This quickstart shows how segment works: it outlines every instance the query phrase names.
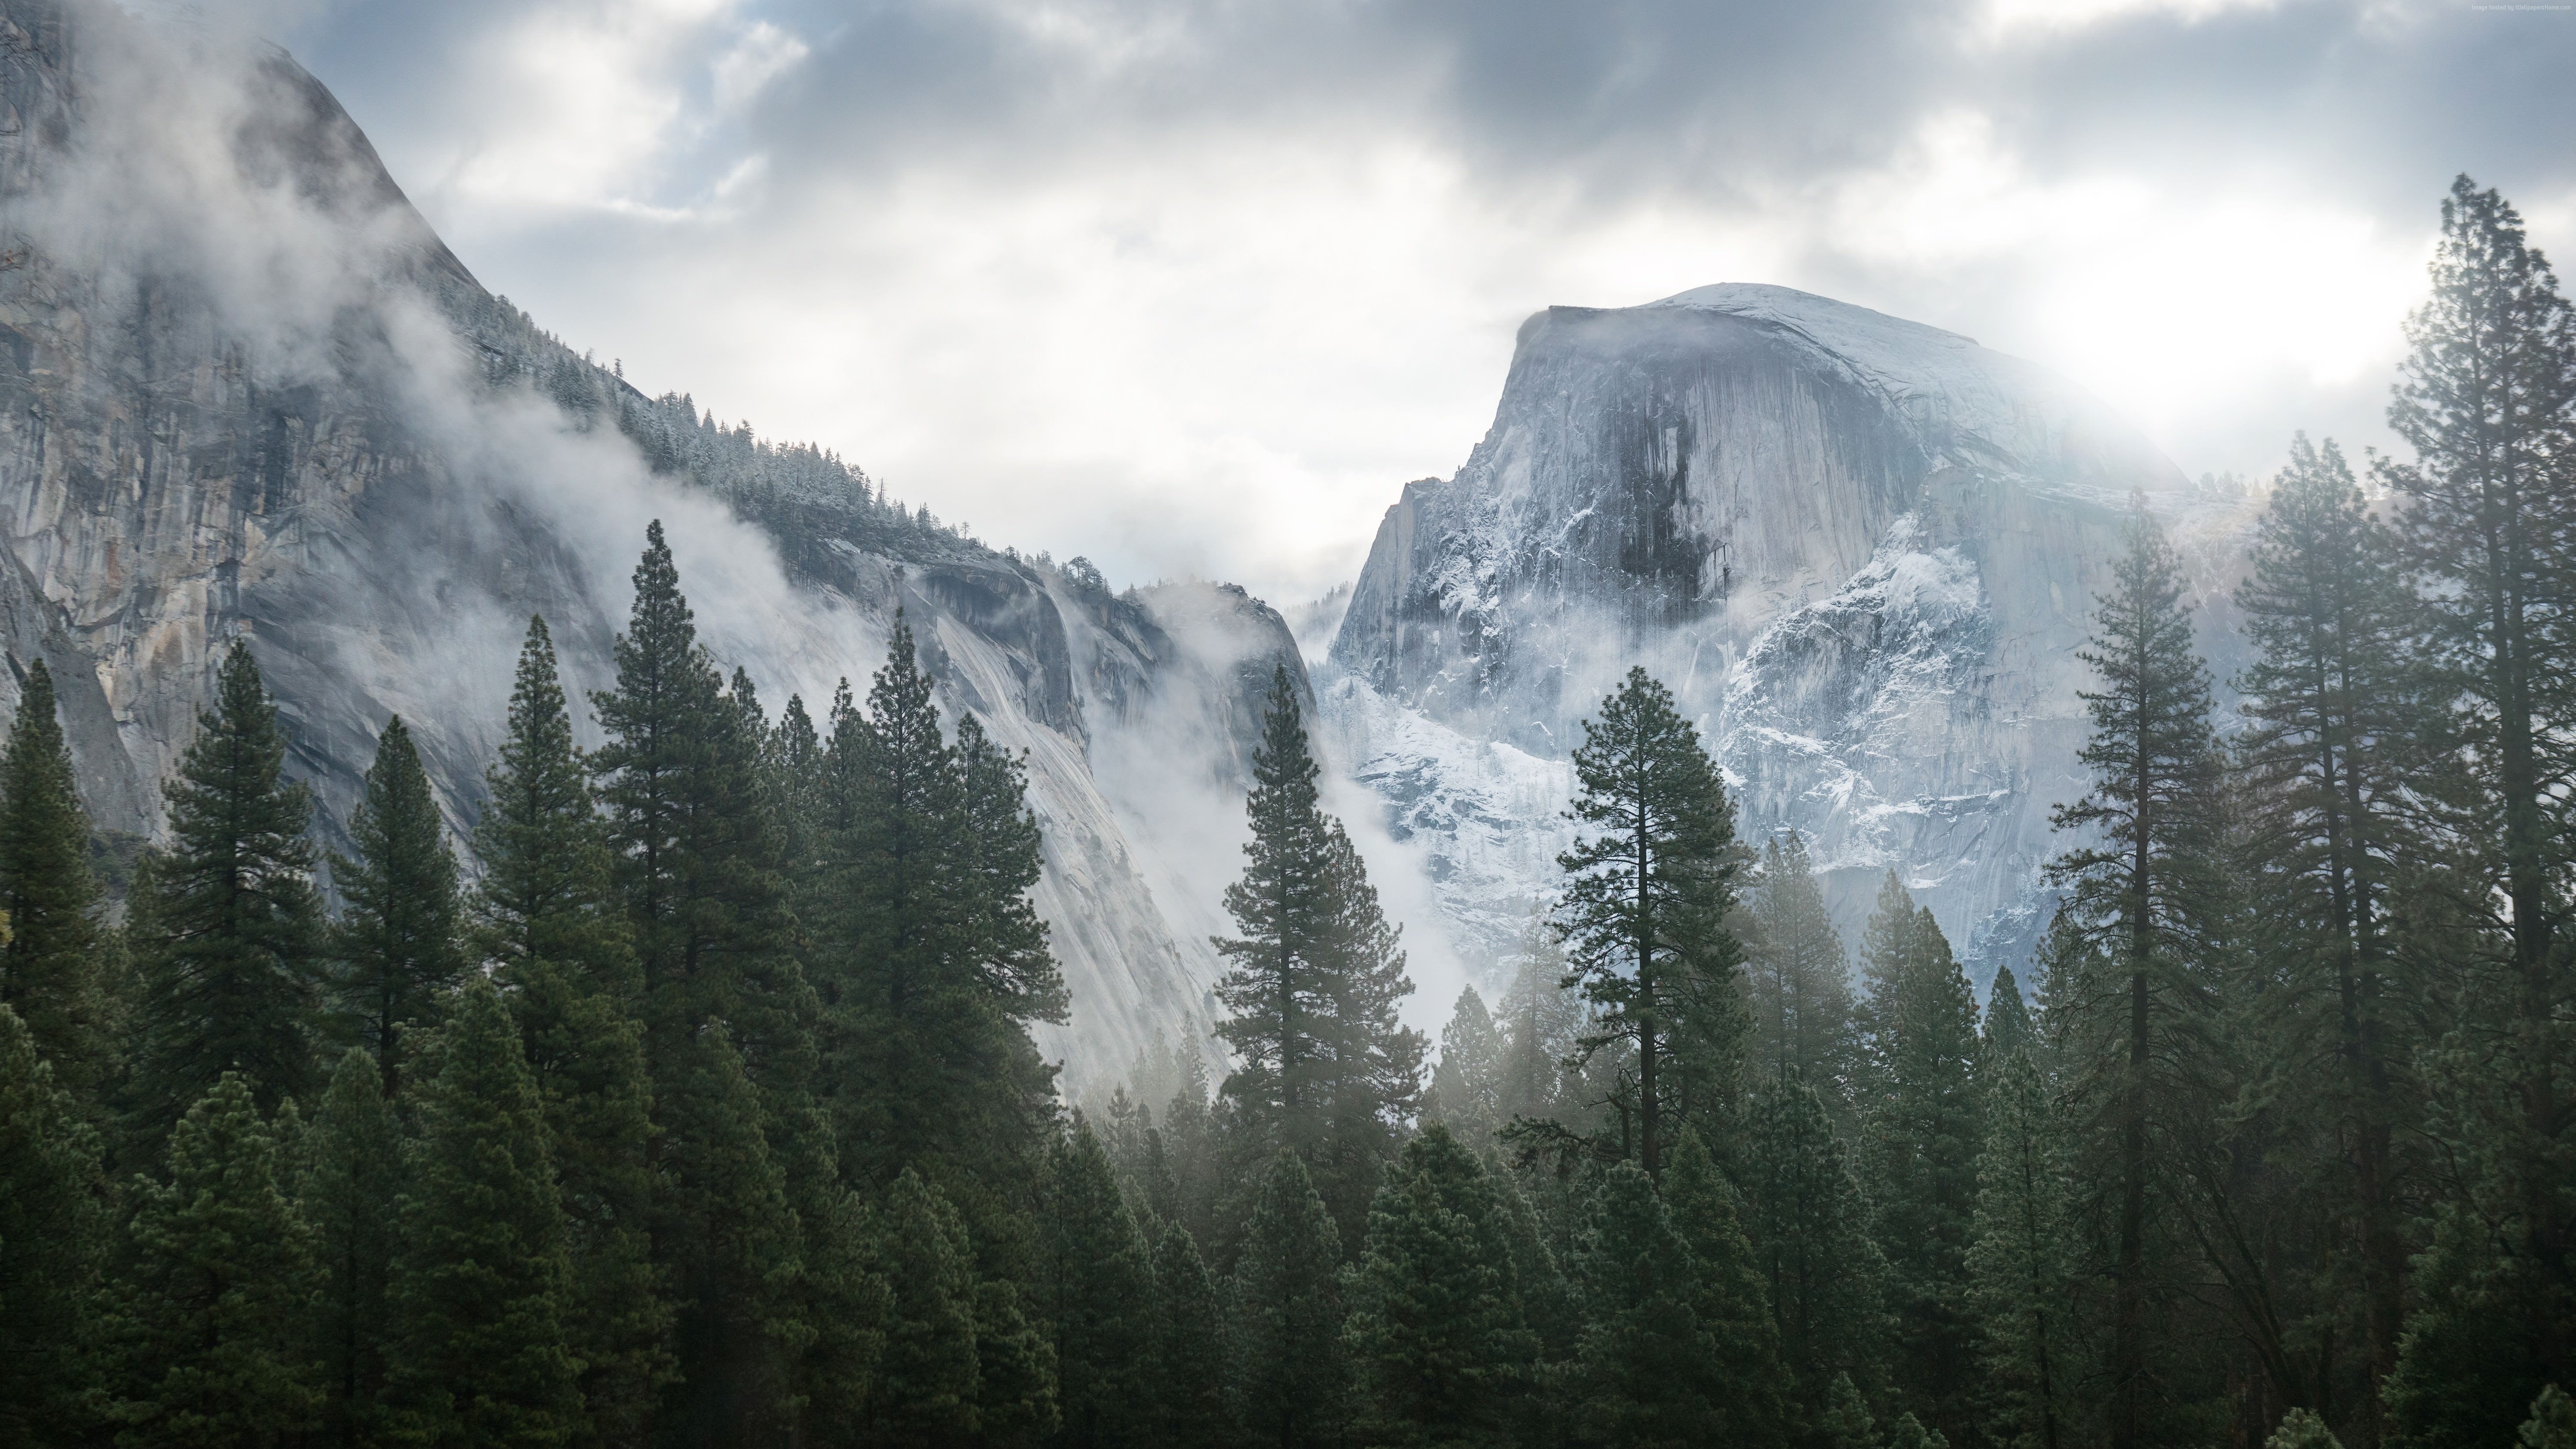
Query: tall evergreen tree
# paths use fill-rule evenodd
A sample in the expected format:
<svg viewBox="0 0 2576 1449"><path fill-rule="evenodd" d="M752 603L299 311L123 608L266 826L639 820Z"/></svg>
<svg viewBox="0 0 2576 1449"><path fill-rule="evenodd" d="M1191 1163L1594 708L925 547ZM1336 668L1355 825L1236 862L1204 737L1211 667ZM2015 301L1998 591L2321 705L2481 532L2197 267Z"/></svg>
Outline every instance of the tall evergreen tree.
<svg viewBox="0 0 2576 1449"><path fill-rule="evenodd" d="M1216 992L1232 1015L1216 1027L1239 1058L1221 1090L1234 1106L1245 1144L1257 1154L1284 1147L1297 1152L1354 1249L1364 1234L1366 1205L1420 1089L1424 1039L1398 1022L1396 1006L1411 989L1393 927L1386 922L1355 846L1318 804L1318 767L1310 752L1294 682L1282 664L1275 669L1247 807L1252 828L1244 874L1224 895L1241 936L1214 940L1230 965Z"/></svg>
<svg viewBox="0 0 2576 1449"><path fill-rule="evenodd" d="M836 702L825 762L818 927L817 978L826 1016L832 1103L843 1168L855 1181L883 1185L909 1166L935 1176L972 1220L989 1218L1003 1182L1035 1174L1054 1121L1053 1074L1027 1039L1027 1021L1062 1019L1062 985L1024 894L1038 874L1035 830L1026 813L1020 769L961 720L959 748L942 732L933 679L920 665L908 623L898 616L886 664L873 679L864 714L845 693Z"/></svg>
<svg viewBox="0 0 2576 1449"><path fill-rule="evenodd" d="M1697 1313L1699 1266L1687 1241L1674 1227L1654 1184L1635 1164L1615 1163L1601 1176L1575 1262L1584 1319L1576 1364L1584 1392L1578 1413L1597 1442L1617 1446L1674 1446L1727 1442L1724 1406L1729 1387L1719 1380L1717 1345Z"/></svg>
<svg viewBox="0 0 2576 1449"><path fill-rule="evenodd" d="M1329 821L1318 806L1320 768L1311 755L1293 685L1283 665L1275 672L1247 801L1252 830L1244 876L1226 889L1225 903L1243 936L1214 942L1231 964L1217 991L1232 1016L1217 1028L1239 1059L1221 1090L1279 1146L1310 1155L1323 1134L1323 1078L1330 1065L1328 981L1322 939L1330 886L1325 876Z"/></svg>
<svg viewBox="0 0 2576 1449"><path fill-rule="evenodd" d="M250 1083L226 1071L178 1123L169 1141L167 1182L137 1179L125 1270L110 1295L111 1328L121 1352L113 1415L123 1426L117 1443L144 1449L252 1449L283 1444L315 1423L324 1398L317 1366L309 1355L309 1317L320 1287L309 1231L278 1179L279 1144L258 1109Z"/></svg>
<svg viewBox="0 0 2576 1449"><path fill-rule="evenodd" d="M577 1362L565 1346L571 1274L540 1097L523 1061L515 1025L493 984L479 976L469 984L436 1048L435 1078L422 1083L419 1134L409 1150L393 1296L403 1320L391 1385L409 1435L432 1442L504 1446L558 1446L574 1433L581 1410Z"/></svg>
<svg viewBox="0 0 2576 1449"><path fill-rule="evenodd" d="M2067 1242L2072 1226L2067 1207L2064 1152L2017 983L2007 968L1999 970L1991 993L1980 1081L1985 1100L1985 1135L1978 1160L1978 1187L1967 1261L1992 1437L2002 1449L2059 1449L2082 1437L2069 1411L2079 1373Z"/></svg>
<svg viewBox="0 0 2576 1449"><path fill-rule="evenodd" d="M1786 1430L1777 1332L1758 1259L1744 1228L1734 1192L1696 1131L1686 1129L1677 1141L1662 1193L1674 1230L1690 1246L1696 1269L1694 1309L1709 1344L1719 1382L1723 1384L1727 1444L1768 1447L1783 1443Z"/></svg>
<svg viewBox="0 0 2576 1449"><path fill-rule="evenodd" d="M1120 1195L1107 1155L1087 1124L1078 1124L1073 1134L1051 1151L1043 1219L1044 1315L1052 1327L1066 1446L1124 1445L1149 1432L1147 1401L1153 1387L1144 1372L1155 1316L1152 1255Z"/></svg>
<svg viewBox="0 0 2576 1449"><path fill-rule="evenodd" d="M1804 840L1793 830L1765 842L1759 876L1747 899L1746 975L1753 1021L1753 1064L1773 1079L1793 1072L1823 1095L1841 1120L1848 1120L1848 1103L1858 1055L1847 957L1813 874Z"/></svg>
<svg viewBox="0 0 2576 1449"><path fill-rule="evenodd" d="M2531 1405L2531 1412L2520 1428L2516 1439L2523 1449L2576 1449L2576 1402L2554 1384L2544 1388Z"/></svg>
<svg viewBox="0 0 2576 1449"><path fill-rule="evenodd" d="M130 928L140 960L139 1034L133 1088L134 1131L151 1142L228 1072L235 1072L262 1110L314 1086L310 1045L324 923L311 879L310 802L305 786L284 779L285 736L249 649L237 640L224 656L214 706L199 715L199 730L166 788L170 842L135 883L144 899Z"/></svg>
<svg viewBox="0 0 2576 1449"><path fill-rule="evenodd" d="M788 931L784 882L757 769L760 746L711 656L700 645L667 543L656 521L635 574L636 595L628 629L614 644L619 686L593 697L606 742L589 760L605 805L615 881L624 899L642 971L647 1057L659 1079L664 1058L684 1055L684 1040L710 1021L725 1021L754 1079L766 1083L799 1058L801 977L784 951Z"/></svg>
<svg viewBox="0 0 2576 1449"><path fill-rule="evenodd" d="M1567 1069L1568 1060L1579 1055L1579 1043L1587 1034L1589 1015L1582 993L1565 985L1566 961L1551 927L1541 922L1524 946L1526 958L1505 997L1497 1020L1505 1037L1497 1072L1497 1117L1507 1127L1519 1120L1577 1120L1593 1109L1582 1076Z"/></svg>
<svg viewBox="0 0 2576 1449"><path fill-rule="evenodd" d="M77 794L77 776L58 720L55 688L42 658L29 663L0 770L0 905L9 929L0 946L0 1002L19 1015L62 1088L84 1097L104 1081L111 1056L108 983L101 979L100 896L89 863L89 825Z"/></svg>
<svg viewBox="0 0 2576 1449"><path fill-rule="evenodd" d="M1229 1442L1234 1437L1225 1399L1225 1323L1218 1291L1186 1226L1167 1224L1155 1249L1156 1303L1158 1311L1149 1357L1153 1418L1151 1442L1163 1449L1186 1449Z"/></svg>
<svg viewBox="0 0 2576 1449"><path fill-rule="evenodd" d="M1387 1163L1396 1155L1419 1106L1427 1041L1423 1034L1403 1025L1399 1010L1413 990L1399 942L1400 928L1387 920L1357 847L1336 819L1327 832L1326 988L1329 1010L1330 1066L1325 1076L1327 1133L1313 1164L1317 1184L1350 1251L1356 1252L1365 1236L1366 1211Z"/></svg>
<svg viewBox="0 0 2576 1449"><path fill-rule="evenodd" d="M2079 1075L2069 1086L2090 1115L2080 1127L2096 1155L2084 1172L2105 1191L2113 1301L2106 1434L2114 1449L2152 1442L2165 1430L2158 1417L2169 1403L2152 1342L2164 1321L2151 1280L2148 1204L2160 1166L2154 1154L2160 1126L2167 1129L2210 1007L2205 958L2212 899L2222 896L2211 824L2216 763L2207 672L2195 652L2178 564L2140 499L2099 609L2093 644L2080 656L2099 676L2101 688L2083 693L2095 730L2080 758L2093 777L2086 796L2054 815L2059 828L2091 830L2098 842L2062 855L2051 869L2067 893L2070 922L2085 931L2101 953L2102 968L2087 978L2052 982L2054 997L2080 1022Z"/></svg>
<svg viewBox="0 0 2576 1449"><path fill-rule="evenodd" d="M1978 1014L1973 993L1938 925L1891 872L1867 934L1871 944L1870 1063L1864 1154L1876 1217L1874 1235L1888 1258L1887 1299L1895 1323L1891 1372L1907 1402L1924 1411L1933 1430L1958 1441L1974 1430L1975 1322L1968 1309L1966 1264L1977 1185L1976 1160L1983 1134L1981 1096L1975 1076L1979 1053Z"/></svg>
<svg viewBox="0 0 2576 1449"><path fill-rule="evenodd" d="M1486 1142L1502 1123L1498 1115L1504 1039L1481 995L1471 985L1463 988L1442 1037L1442 1048L1425 1102L1425 1115L1437 1118L1469 1142Z"/></svg>
<svg viewBox="0 0 2576 1449"><path fill-rule="evenodd" d="M1990 1073L1994 1066L2013 1051L2037 1051L2038 1033L2030 1015L2030 1006L2010 966L1999 965L1990 990L1981 1025L1981 1073Z"/></svg>
<svg viewBox="0 0 2576 1449"><path fill-rule="evenodd" d="M1337 1443L1347 1421L1350 1373L1343 1337L1343 1306L1336 1278L1342 1254L1335 1224L1296 1151L1282 1146L1263 1176L1233 1278L1229 1396L1242 1431L1255 1443L1293 1449Z"/></svg>
<svg viewBox="0 0 2576 1449"><path fill-rule="evenodd" d="M1042 876L1041 827L1026 801L1026 763L995 745L972 714L960 714L956 727L962 825L970 849L966 859L969 962L1002 1013L1015 1021L1061 1023L1069 1019L1069 993L1049 947L1047 924L1037 916L1030 894Z"/></svg>
<svg viewBox="0 0 2576 1449"><path fill-rule="evenodd" d="M1792 1424L1820 1425L1837 1374L1871 1386L1881 1383L1886 1330L1883 1302L1884 1259L1869 1231L1870 1207L1816 1092L1793 1078L1767 1086L1755 1094L1748 1109L1739 1186L1744 1201L1746 1230L1774 1317Z"/></svg>
<svg viewBox="0 0 2576 1449"><path fill-rule="evenodd" d="M332 857L332 877L346 905L333 933L335 965L330 984L336 1014L346 1034L368 1049L377 1062L385 1095L397 1093L406 1048L400 1038L410 1024L432 1025L444 999L466 970L457 865L447 844L436 800L410 733L397 715L385 727L348 830L359 851L355 860Z"/></svg>
<svg viewBox="0 0 2576 1449"><path fill-rule="evenodd" d="M821 1215L802 1219L799 1294L811 1334L796 1372L797 1427L792 1437L800 1445L826 1446L863 1444L868 1399L875 1390L893 1314L893 1291L876 1267L878 1223L859 1194L835 1183L825 1188Z"/></svg>
<svg viewBox="0 0 2576 1449"><path fill-rule="evenodd" d="M1522 1401L1537 1346L1523 1319L1513 1262L1498 1201L1482 1166L1444 1126L1435 1124L1410 1144L1371 1204L1368 1241L1346 1283L1349 1311L1346 1334L1361 1393L1361 1428L1369 1442L1390 1445L1506 1444L1529 1407Z"/></svg>
<svg viewBox="0 0 2576 1449"><path fill-rule="evenodd" d="M865 1405L869 1442L912 1449L968 1443L979 1422L980 1387L973 1261L963 1224L936 1189L907 1167L889 1189L877 1238L877 1270L891 1291L892 1311L879 1378Z"/></svg>
<svg viewBox="0 0 2576 1449"><path fill-rule="evenodd" d="M8 1005L0 1004L0 1438L35 1449L83 1444L94 1432L91 1392L96 1341L93 1296L108 1240L98 1138L73 1095L58 1084L33 1032Z"/></svg>
<svg viewBox="0 0 2576 1449"><path fill-rule="evenodd" d="M1007 1277L985 1276L975 1286L975 1308L978 1385L977 1415L981 1441L995 1449L1027 1449L1051 1439L1063 1426L1057 1394L1058 1380L1053 1347L1042 1325L1031 1318L1019 1282Z"/></svg>
<svg viewBox="0 0 2576 1449"><path fill-rule="evenodd" d="M1616 1041L1634 1050L1638 1159L1650 1178L1660 1176L1668 1114L1724 1104L1691 1101L1694 1087L1704 1099L1724 1094L1735 1051L1737 945L1724 924L1734 902L1735 853L1732 804L1694 726L1675 710L1669 690L1638 667L1585 726L1585 742L1573 755L1578 787L1570 818L1599 832L1559 858L1568 879L1557 919L1573 960L1568 985L1579 982L1603 1015L1581 1047L1588 1054ZM1675 1056L1676 1036L1690 1037L1695 1053Z"/></svg>
<svg viewBox="0 0 2576 1449"><path fill-rule="evenodd" d="M381 1067L364 1048L353 1046L343 1058L307 1130L298 1206L310 1229L323 1288L312 1326L326 1398L322 1418L324 1438L343 1447L378 1443L388 1428L384 1391L396 1323L390 1294L398 1231L397 1210L402 1187L403 1139L393 1106L383 1091Z"/></svg>
<svg viewBox="0 0 2576 1449"><path fill-rule="evenodd" d="M672 1370L672 1311L651 1258L649 1224L654 1206L651 1093L643 1056L638 977L627 926L610 895L609 856L544 621L534 617L518 665L506 736L489 778L490 798L474 835L485 873L472 902L476 946L503 986L542 1105L565 1218L573 1284L566 1322L569 1349L580 1361L587 1436L607 1444L637 1443Z"/></svg>
<svg viewBox="0 0 2576 1449"><path fill-rule="evenodd" d="M801 1234L783 1170L762 1128L761 1101L741 1056L722 1026L713 1026L682 1044L657 1101L664 1131L660 1165L665 1178L655 1222L655 1256L673 1300L676 1373L665 1389L655 1422L657 1435L695 1443L744 1442L786 1429L792 1361L809 1330L795 1315Z"/></svg>
<svg viewBox="0 0 2576 1449"><path fill-rule="evenodd" d="M614 886L623 903L641 973L639 1005L662 1185L653 1222L654 1257L673 1297L676 1370L656 1421L664 1434L744 1438L786 1424L792 1363L810 1338L792 1295L799 1242L787 1167L806 1162L800 1103L813 1078L813 1001L794 956L773 803L759 775L765 730L755 730L747 681L729 693L715 661L701 645L659 522L649 528L628 629L614 643L618 688L593 696L606 741L589 759L604 804ZM820 1187L807 1172L797 1185Z"/></svg>
<svg viewBox="0 0 2576 1449"><path fill-rule="evenodd" d="M2378 1442L2380 1386L2396 1364L2406 1257L2400 1139L2420 1122L2415 1010L2391 933L2392 893L2413 879L2418 900L2453 894L2428 889L2417 801L2449 793L2449 769L2433 780L2419 749L2432 674L2422 666L2417 605L2393 532L2374 518L2334 442L2315 448L2297 436L2250 550L2254 573L2236 592L2249 634L2263 652L2240 680L2255 727L2240 741L2255 900L2251 921L2262 977L2248 989L2245 1030L2252 1099L2272 1104L2257 1117L2302 1140L2268 1152L2298 1212L2359 1243L2358 1254L2339 1253L2325 1310L2337 1321L2329 1339L2356 1344L2363 1360L2352 1423L2364 1448ZM2292 1393L2333 1393L2321 1384L2290 1386Z"/></svg>
<svg viewBox="0 0 2576 1449"><path fill-rule="evenodd" d="M2435 655L2456 698L2449 722L2472 779L2454 833L2477 877L2462 902L2482 915L2492 946L2463 942L2457 1028L2433 1060L2437 1104L2467 1192L2448 1203L2423 1267L2427 1312L2412 1326L2388 1398L2409 1444L2495 1443L2513 1428L2513 1409L2545 1383L2576 1380L2576 1192L2564 1167L2576 1121L2567 1079L2569 983L2557 934L2569 911L2569 770L2576 767L2576 392L2576 316L2512 205L2462 175L2444 203L2430 299L2407 323L2410 348L2389 419L2416 459L2382 464L2383 475L2410 496L2402 524L2413 561L2427 573Z"/></svg>

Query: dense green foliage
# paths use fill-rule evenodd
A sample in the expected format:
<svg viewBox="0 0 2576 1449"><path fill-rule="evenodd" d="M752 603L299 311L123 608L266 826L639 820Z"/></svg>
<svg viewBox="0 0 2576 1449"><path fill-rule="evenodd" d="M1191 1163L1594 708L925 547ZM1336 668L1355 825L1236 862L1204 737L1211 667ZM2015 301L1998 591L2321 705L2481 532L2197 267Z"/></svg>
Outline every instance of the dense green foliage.
<svg viewBox="0 0 2576 1449"><path fill-rule="evenodd" d="M658 525L585 752L543 620L532 621L466 884L422 764L399 720L385 724L326 917L288 735L246 644L231 649L119 921L105 913L49 677L28 668L0 784L0 1440L85 1445L1731 1446L1758 1449L2056 1449L2226 1442L2288 1448L2576 1447L2576 1110L2565 926L2576 899L2576 321L2509 206L2461 181L2393 414L2414 459L2375 464L2388 508L2330 443L2295 439L2254 532L2234 600L2256 654L2226 715L2194 645L2189 568L2141 505L2096 602L2087 774L2052 874L2060 906L2033 960L1998 962L1981 1009L1970 964L1892 874L1849 959L1823 883L1853 878L1784 830L1740 844L1733 803L1698 731L1642 670L1605 701L1579 753L1563 891L1485 992L1461 991L1428 1081L1402 953L1349 833L1324 811L1296 673L1276 670L1255 762L1214 1034L1155 1042L1072 1112L1028 1030L1072 1009L1033 903L1043 843L1017 760L950 693L898 614L869 692L769 711L703 647ZM753 445L663 417L662 442L713 457ZM848 517L901 524L864 488Z"/></svg>

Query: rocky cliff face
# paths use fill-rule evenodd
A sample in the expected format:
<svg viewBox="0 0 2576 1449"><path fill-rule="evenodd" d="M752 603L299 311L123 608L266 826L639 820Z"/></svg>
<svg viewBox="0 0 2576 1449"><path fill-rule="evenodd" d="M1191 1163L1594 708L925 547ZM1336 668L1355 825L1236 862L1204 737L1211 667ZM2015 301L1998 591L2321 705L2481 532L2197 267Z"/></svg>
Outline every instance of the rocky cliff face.
<svg viewBox="0 0 2576 1449"><path fill-rule="evenodd" d="M548 617L573 688L603 688L645 521L664 517L706 642L775 708L793 690L817 708L844 676L864 691L898 607L908 611L950 709L973 712L1006 747L1027 750L1048 868L1038 896L1074 995L1073 1022L1040 1042L1079 1081L1122 1069L1151 1033L1203 1034L1215 964L1195 917L1180 931L1157 889L1159 822L1178 814L1195 832L1237 790L1274 661L1300 668L1286 625L1263 605L1212 585L1110 595L1090 575L991 551L891 502L839 459L721 428L684 397L645 398L487 293L410 206L337 102L281 52L144 27L106 4L0 0L0 581L0 708L12 704L27 662L42 656L57 677L88 804L101 827L147 837L163 824L157 783L189 740L225 643L247 638L293 727L293 769L316 786L324 834L336 836L388 717L411 724L460 833L477 814L526 617ZM1158 771L1095 768L1145 753Z"/></svg>
<svg viewBox="0 0 2576 1449"><path fill-rule="evenodd" d="M1344 757L1386 799L1397 832L1421 838L1454 932L1468 951L1507 952L1551 876L1579 723L1633 663L1671 685L1726 767L1748 838L1791 825L1807 834L1848 930L1886 869L1896 868L1985 975L2025 951L2044 921L2038 869L2053 852L2049 810L2079 794L2085 669L2075 657L2133 490L2177 521L2208 510L2176 469L2103 408L2042 370L1952 334L1785 288L1723 284L1626 310L1553 307L1524 324L1492 428L1455 478L1412 482L1385 518L1329 654L1339 676L1321 685Z"/></svg>

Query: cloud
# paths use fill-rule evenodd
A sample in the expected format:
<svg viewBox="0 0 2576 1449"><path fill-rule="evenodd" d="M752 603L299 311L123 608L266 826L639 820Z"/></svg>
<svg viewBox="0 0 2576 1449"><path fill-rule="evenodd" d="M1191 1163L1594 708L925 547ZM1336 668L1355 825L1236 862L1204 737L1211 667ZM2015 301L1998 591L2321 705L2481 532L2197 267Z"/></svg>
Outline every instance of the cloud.
<svg viewBox="0 0 2576 1449"><path fill-rule="evenodd" d="M1534 0L1155 0L666 1L625 9L583 0L334 9L289 31L290 43L344 97L468 263L558 331L767 434L819 439L992 540L1094 557L1119 581L1194 573L1231 577L1291 602L1349 575L1402 480L1453 471L1486 425L1518 321L1548 303L1630 304L1716 280L1781 281L1949 327L2066 370L2145 423L2188 472L2266 470L2294 427L2370 441L2443 186L2464 168L2521 200L2550 244L2576 219L2570 17L2385 0L1960 0L1796 5Z"/></svg>

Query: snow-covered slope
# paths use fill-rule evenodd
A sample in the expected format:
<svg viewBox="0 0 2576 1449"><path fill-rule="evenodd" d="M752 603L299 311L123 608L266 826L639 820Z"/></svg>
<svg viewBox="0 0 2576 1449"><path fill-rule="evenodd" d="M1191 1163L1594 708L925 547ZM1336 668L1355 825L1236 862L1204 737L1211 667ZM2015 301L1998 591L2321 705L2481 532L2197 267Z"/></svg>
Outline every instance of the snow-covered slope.
<svg viewBox="0 0 2576 1449"><path fill-rule="evenodd" d="M1729 283L1626 309L1551 308L1525 322L1492 427L1456 476L1410 483L1384 520L1332 647L1323 705L1398 826L1435 837L1429 853L1461 948L1496 952L1550 881L1562 799L1521 802L1520 783L1558 775L1587 715L1632 663L1667 682L1718 749L1749 837L1792 824L1808 835L1845 923L1856 922L1883 871L1897 868L1985 975L2025 950L2043 923L2039 869L2052 850L2049 809L2079 792L2083 667L2075 656L2132 493L2177 518L2199 502L2181 473L2104 407L2040 368L1954 334L1786 288Z"/></svg>
<svg viewBox="0 0 2576 1449"><path fill-rule="evenodd" d="M315 784L326 835L344 821L385 720L400 713L415 732L459 832L477 815L521 636L533 611L549 619L574 691L603 688L647 519L664 518L703 637L725 663L744 667L773 712L795 691L819 712L842 677L864 692L898 608L908 613L950 711L972 711L1005 747L1026 751L1047 866L1037 896L1073 993L1073 1022L1040 1032L1075 1084L1122 1070L1153 1033L1203 1034L1215 962L1194 903L1174 898L1161 844L1230 814L1274 662L1300 668L1285 621L1238 591L1189 585L1111 596L1093 574L1001 555L892 504L826 454L759 443L676 398L648 399L487 293L411 207L338 102L282 53L196 29L155 30L100 0L0 0L0 649L0 709L12 706L25 662L43 656L60 682L86 801L103 828L147 836L163 824L157 783L186 744L226 642L248 639L293 729L292 771ZM1150 755L1156 773L1113 768Z"/></svg>

